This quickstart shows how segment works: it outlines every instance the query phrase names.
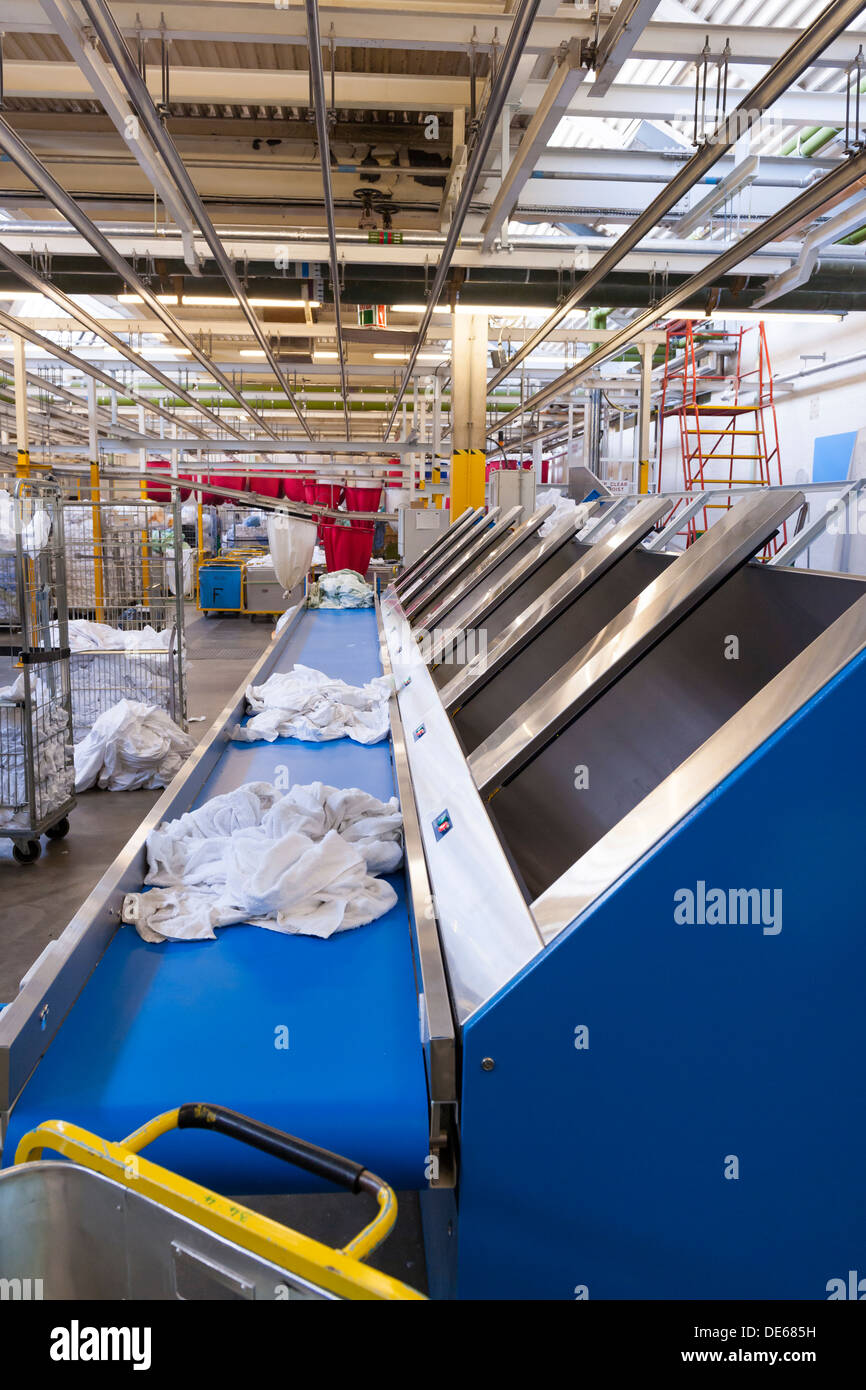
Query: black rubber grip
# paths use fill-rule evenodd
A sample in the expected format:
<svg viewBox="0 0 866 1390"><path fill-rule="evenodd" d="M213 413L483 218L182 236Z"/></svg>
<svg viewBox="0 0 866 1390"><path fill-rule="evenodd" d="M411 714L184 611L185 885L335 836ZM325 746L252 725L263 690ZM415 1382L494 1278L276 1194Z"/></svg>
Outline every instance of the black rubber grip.
<svg viewBox="0 0 866 1390"><path fill-rule="evenodd" d="M332 1152L224 1107L201 1103L185 1103L179 1109L178 1128L208 1129L239 1140L263 1152L291 1163L313 1174L356 1193L361 1190L361 1179L367 1170L361 1165Z"/></svg>

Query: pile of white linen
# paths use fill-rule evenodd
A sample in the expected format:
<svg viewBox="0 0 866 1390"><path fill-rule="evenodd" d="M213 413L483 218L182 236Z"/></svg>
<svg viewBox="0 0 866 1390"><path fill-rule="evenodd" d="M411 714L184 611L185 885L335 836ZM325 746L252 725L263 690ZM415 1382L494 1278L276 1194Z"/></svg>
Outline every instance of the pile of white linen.
<svg viewBox="0 0 866 1390"><path fill-rule="evenodd" d="M573 519L576 533L587 523L592 509L592 504L579 503L555 490L551 490L539 492L536 499L536 508L552 505L555 511L540 527L538 533L540 537L545 537L559 528L566 519Z"/></svg>
<svg viewBox="0 0 866 1390"><path fill-rule="evenodd" d="M311 586L307 601L309 607L330 609L361 608L373 606L373 589L358 572L348 569L343 569L323 574L315 585Z"/></svg>
<svg viewBox="0 0 866 1390"><path fill-rule="evenodd" d="M392 886L375 875L394 872L402 862L401 817L396 796L385 803L355 788L339 789L317 782L282 792L270 783L249 783L151 831L147 844L149 891L126 896L122 919L132 923L145 941L213 939L216 927L247 923L288 934L307 934L322 938L373 921L388 911L398 899Z"/></svg>
<svg viewBox="0 0 866 1390"><path fill-rule="evenodd" d="M321 742L346 737L366 746L387 738L389 730L389 698L393 685L390 677L378 677L361 687L353 686L313 668L297 664L288 673L274 673L261 685L249 685L246 690L247 707L254 713L245 725L236 725L230 737L237 741L273 741L279 737L293 737L304 741Z"/></svg>
<svg viewBox="0 0 866 1390"><path fill-rule="evenodd" d="M123 700L99 716L88 734L75 748L75 788L78 793L97 785L104 790L114 791L161 788L169 784L194 748L194 740L174 723L165 711L132 700Z"/></svg>
<svg viewBox="0 0 866 1390"><path fill-rule="evenodd" d="M67 712L40 679L31 677L31 693L37 742L35 765L35 790L36 812L39 818L67 802L73 791L73 774L70 755ZM27 758L25 738L25 676L23 672L12 685L0 689L0 827L7 829L18 827L28 828L30 813L27 785Z"/></svg>
<svg viewBox="0 0 866 1390"><path fill-rule="evenodd" d="M168 709L171 703L172 675L172 628L157 630L148 625L140 629L125 630L87 619L69 620L70 672L72 695L74 738L76 744L82 741L100 716L112 709L124 697L144 705Z"/></svg>

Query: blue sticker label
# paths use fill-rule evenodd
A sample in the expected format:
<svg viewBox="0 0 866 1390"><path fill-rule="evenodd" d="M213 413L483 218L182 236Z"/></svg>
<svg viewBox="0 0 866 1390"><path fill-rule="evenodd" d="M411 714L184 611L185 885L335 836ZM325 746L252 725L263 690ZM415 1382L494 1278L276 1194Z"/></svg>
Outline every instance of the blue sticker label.
<svg viewBox="0 0 866 1390"><path fill-rule="evenodd" d="M437 841L450 831L452 824L450 813L446 809L433 820L433 825L435 837Z"/></svg>
<svg viewBox="0 0 866 1390"><path fill-rule="evenodd" d="M415 729L413 733L413 737L416 741L424 735L426 731L426 726L422 723Z"/></svg>

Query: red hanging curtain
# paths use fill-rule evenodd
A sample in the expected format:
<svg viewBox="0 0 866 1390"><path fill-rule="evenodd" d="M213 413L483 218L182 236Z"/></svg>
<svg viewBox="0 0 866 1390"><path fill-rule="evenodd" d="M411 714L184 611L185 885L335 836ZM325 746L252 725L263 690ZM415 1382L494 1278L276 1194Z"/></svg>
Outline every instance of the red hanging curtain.
<svg viewBox="0 0 866 1390"><path fill-rule="evenodd" d="M250 490L263 496L277 499L280 495L282 480L278 475L270 474L250 477Z"/></svg>
<svg viewBox="0 0 866 1390"><path fill-rule="evenodd" d="M171 501L171 487L148 476L145 486L147 499L152 502L165 503ZM170 461L161 459L147 460L148 469L170 470Z"/></svg>
<svg viewBox="0 0 866 1390"><path fill-rule="evenodd" d="M332 562L328 562L328 569L352 569L365 576L372 556L373 538L372 523L357 522L350 526L332 526L331 546ZM371 530L356 529L369 523Z"/></svg>

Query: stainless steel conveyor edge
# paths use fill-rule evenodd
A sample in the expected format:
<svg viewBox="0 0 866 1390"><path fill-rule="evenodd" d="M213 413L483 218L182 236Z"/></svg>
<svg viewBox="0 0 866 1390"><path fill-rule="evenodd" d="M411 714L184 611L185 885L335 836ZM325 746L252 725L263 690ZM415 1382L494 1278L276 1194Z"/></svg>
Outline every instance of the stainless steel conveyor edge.
<svg viewBox="0 0 866 1390"><path fill-rule="evenodd" d="M436 1167L429 1178L432 1186L453 1186L456 1180L458 1081L456 1032L433 891L430 882L415 797L405 731L397 698L392 698L390 702L391 753L403 820L404 860L419 1002L419 1023L426 1064L430 1121L430 1155ZM382 618L381 602L375 603L383 674L393 677L390 655Z"/></svg>
<svg viewBox="0 0 866 1390"><path fill-rule="evenodd" d="M435 892L435 906L453 1006L458 1023L462 1025L470 1015L542 949L543 942L470 773L469 767L393 586L381 600L382 625L395 680L416 811L431 884Z"/></svg>

